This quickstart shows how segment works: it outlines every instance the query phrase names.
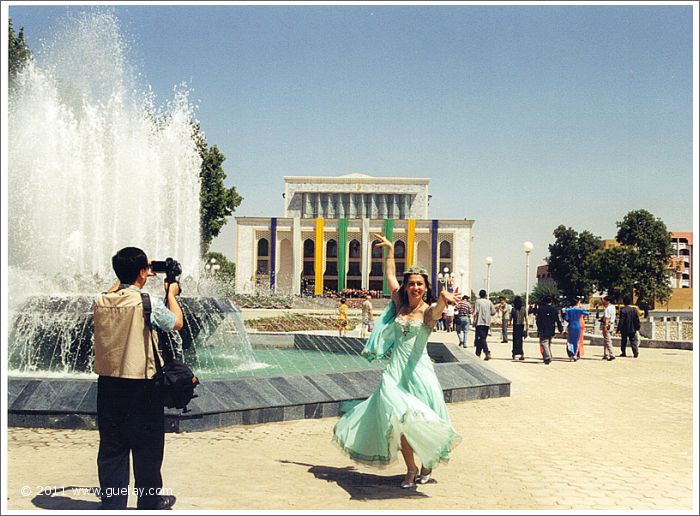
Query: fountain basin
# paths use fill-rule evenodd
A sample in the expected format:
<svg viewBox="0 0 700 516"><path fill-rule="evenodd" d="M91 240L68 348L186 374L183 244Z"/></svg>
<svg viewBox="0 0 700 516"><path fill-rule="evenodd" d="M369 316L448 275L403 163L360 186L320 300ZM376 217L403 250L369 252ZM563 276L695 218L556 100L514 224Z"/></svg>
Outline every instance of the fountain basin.
<svg viewBox="0 0 700 516"><path fill-rule="evenodd" d="M197 389L198 397L191 402L187 413L174 409L166 409L166 428L168 432L202 431L232 425L242 425L310 418L333 417L341 415L341 403L368 398L379 383L384 363L375 361L370 368L344 371L318 371L305 374L292 374L265 376L264 369L258 376L204 380ZM9 377L8 382L8 425L19 427L67 428L96 429L96 378L61 378ZM510 396L510 381L487 368L465 351L455 346L428 342L428 352L435 361L435 371L442 386L446 403ZM336 337L302 334L286 335L280 345L289 346L290 336L294 349L318 348L351 350L361 348L363 339L348 337ZM262 336L258 339L274 343L272 336Z"/></svg>

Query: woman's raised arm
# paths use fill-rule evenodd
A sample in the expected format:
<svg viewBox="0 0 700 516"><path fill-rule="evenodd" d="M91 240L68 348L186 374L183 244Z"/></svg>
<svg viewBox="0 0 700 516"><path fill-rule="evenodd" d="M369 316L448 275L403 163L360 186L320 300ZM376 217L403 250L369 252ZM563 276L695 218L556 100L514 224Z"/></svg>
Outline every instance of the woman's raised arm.
<svg viewBox="0 0 700 516"><path fill-rule="evenodd" d="M392 295L394 299L394 293L398 291L400 287L400 285L396 276L396 270L394 256L394 245L383 235L375 232L374 237L380 241L374 244L377 247L382 247L387 248L385 270L385 275L389 289Z"/></svg>

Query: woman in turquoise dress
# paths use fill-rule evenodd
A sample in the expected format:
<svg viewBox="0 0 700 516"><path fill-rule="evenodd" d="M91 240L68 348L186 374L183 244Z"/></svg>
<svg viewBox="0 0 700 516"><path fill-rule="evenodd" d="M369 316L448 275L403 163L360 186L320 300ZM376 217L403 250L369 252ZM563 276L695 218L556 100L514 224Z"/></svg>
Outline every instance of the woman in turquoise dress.
<svg viewBox="0 0 700 516"><path fill-rule="evenodd" d="M334 440L353 460L370 465L386 465L396 460L400 451L406 463L407 474L400 487L410 488L429 481L433 466L449 461L451 451L461 440L450 421L441 387L426 349L427 342L436 321L449 301L455 302L454 296L445 289L435 303L425 269L414 266L405 271L401 287L396 277L392 243L382 235L374 235L380 241L374 245L387 248L385 273L388 285L392 293L392 300L377 322L362 352L370 360L390 354L389 362L383 373L379 386L368 399L356 405L342 417L334 427ZM421 469L419 474L415 456L420 460Z"/></svg>
<svg viewBox="0 0 700 516"><path fill-rule="evenodd" d="M567 330L567 353L571 361L577 361L581 356L584 325L584 316L590 315L588 311L581 307L581 299L577 298L574 305L566 309L564 313L564 318L568 323Z"/></svg>

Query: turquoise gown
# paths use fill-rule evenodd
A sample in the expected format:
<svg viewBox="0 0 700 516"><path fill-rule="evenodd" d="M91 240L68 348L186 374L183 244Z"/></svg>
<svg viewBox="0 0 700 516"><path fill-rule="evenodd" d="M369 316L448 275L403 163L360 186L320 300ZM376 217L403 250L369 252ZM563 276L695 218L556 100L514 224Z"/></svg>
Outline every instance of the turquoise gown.
<svg viewBox="0 0 700 516"><path fill-rule="evenodd" d="M443 393L426 348L431 329L419 321L408 321L396 315L394 304L390 303L376 324L363 351L369 360L384 356L391 352L390 360L382 375L380 384L369 398L356 405L341 418L334 427L334 440L350 458L361 463L377 466L387 465L397 459L401 449L400 437L404 435L423 467L432 468L439 463L448 463L450 452L462 439L452 426L444 399Z"/></svg>

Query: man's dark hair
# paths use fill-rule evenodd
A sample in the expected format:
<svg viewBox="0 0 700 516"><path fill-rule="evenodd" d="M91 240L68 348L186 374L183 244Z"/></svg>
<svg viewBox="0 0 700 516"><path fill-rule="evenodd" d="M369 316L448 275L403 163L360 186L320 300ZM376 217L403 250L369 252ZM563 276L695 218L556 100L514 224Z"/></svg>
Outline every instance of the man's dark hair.
<svg viewBox="0 0 700 516"><path fill-rule="evenodd" d="M148 267L148 259L144 251L138 248L132 247L127 247L120 250L113 256L112 261L113 269L121 283L126 284L133 284L136 280L141 270Z"/></svg>
<svg viewBox="0 0 700 516"><path fill-rule="evenodd" d="M520 310L522 308L523 304L522 298L519 296L515 296L513 299L513 306L516 310Z"/></svg>
<svg viewBox="0 0 700 516"><path fill-rule="evenodd" d="M623 305L630 305L631 303L631 297L628 295L624 295L622 299Z"/></svg>
<svg viewBox="0 0 700 516"><path fill-rule="evenodd" d="M486 291L483 289L479 291L479 297L481 298L485 298L486 296Z"/></svg>
<svg viewBox="0 0 700 516"><path fill-rule="evenodd" d="M612 297L608 295L607 295L603 298L605 301L612 302Z"/></svg>
<svg viewBox="0 0 700 516"><path fill-rule="evenodd" d="M552 304L554 300L552 295L546 295L543 300L544 304Z"/></svg>

